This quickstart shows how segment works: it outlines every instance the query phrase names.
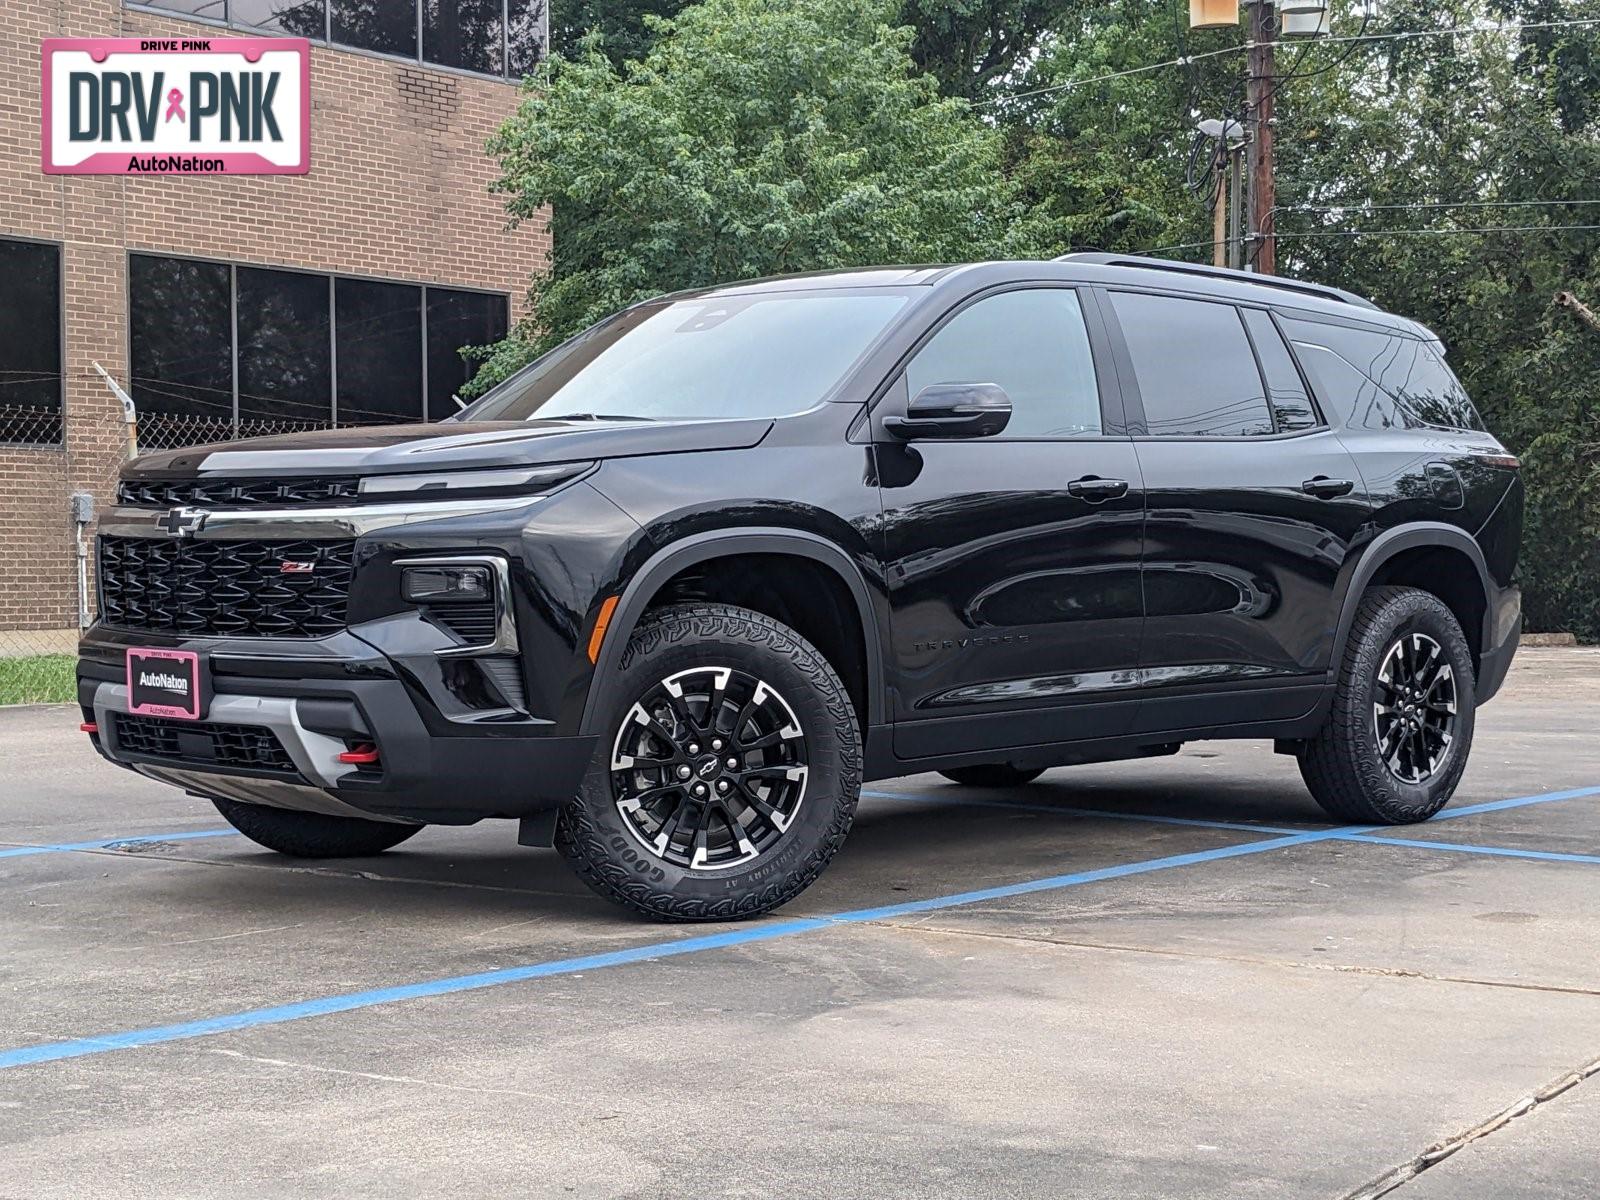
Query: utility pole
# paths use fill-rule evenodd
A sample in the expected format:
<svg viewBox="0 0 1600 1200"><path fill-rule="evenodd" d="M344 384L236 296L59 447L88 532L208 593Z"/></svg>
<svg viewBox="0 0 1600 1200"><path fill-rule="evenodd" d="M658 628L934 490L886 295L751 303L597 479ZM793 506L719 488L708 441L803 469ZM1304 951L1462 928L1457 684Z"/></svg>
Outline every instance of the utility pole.
<svg viewBox="0 0 1600 1200"><path fill-rule="evenodd" d="M1250 132L1248 181L1250 194L1249 215L1251 262L1255 271L1270 275L1275 273L1275 241L1273 227L1275 199L1273 133L1274 87L1274 56L1276 29L1274 8L1270 0L1253 0L1249 5L1249 39L1246 114L1246 123Z"/></svg>
<svg viewBox="0 0 1600 1200"><path fill-rule="evenodd" d="M1215 188L1213 198L1213 229L1212 245L1214 266L1226 267L1228 257L1228 169L1231 156L1226 140L1218 137L1213 158L1213 170L1215 177Z"/></svg>

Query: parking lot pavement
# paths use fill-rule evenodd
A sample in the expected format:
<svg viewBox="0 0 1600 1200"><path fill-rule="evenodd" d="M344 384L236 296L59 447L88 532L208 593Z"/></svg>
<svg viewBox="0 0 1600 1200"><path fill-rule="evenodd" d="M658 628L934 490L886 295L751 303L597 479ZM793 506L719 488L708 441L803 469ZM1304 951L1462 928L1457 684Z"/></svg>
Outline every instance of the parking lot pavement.
<svg viewBox="0 0 1600 1200"><path fill-rule="evenodd" d="M1175 758L1057 770L1012 792L959 789L932 775L872 785L846 849L819 883L787 909L750 925L678 927L642 924L583 891L553 852L518 850L509 825L430 831L376 859L310 864L279 859L228 833L209 806L94 760L66 708L0 711L0 1148L0 1196L529 1194L595 1196L1348 1196L1387 1186L1412 1197L1594 1197L1600 1073L1528 1108L1527 1102L1600 1059L1600 651L1528 650L1519 657L1504 695L1481 714L1473 762L1453 807L1427 826L1368 834L1323 820L1289 760L1259 745L1195 744ZM1429 1153L1510 1112L1519 1113L1418 1174Z"/></svg>

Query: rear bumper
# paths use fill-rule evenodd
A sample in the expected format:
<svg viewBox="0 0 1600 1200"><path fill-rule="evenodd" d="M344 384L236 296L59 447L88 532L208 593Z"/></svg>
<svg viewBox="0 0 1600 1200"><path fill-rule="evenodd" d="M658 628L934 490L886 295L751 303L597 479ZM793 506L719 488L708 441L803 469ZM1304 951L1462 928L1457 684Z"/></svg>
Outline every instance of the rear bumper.
<svg viewBox="0 0 1600 1200"><path fill-rule="evenodd" d="M1507 675L1519 644L1522 625L1522 620L1519 606L1512 621L1510 630L1497 645L1484 651L1480 656L1476 693L1476 702L1481 705L1491 699L1500 689Z"/></svg>
<svg viewBox="0 0 1600 1200"><path fill-rule="evenodd" d="M324 679L219 675L206 720L197 726L181 723L182 741L157 753L141 752L119 738L119 715L128 712L126 687L102 665L86 658L79 666L79 700L87 719L95 723L94 746L107 759L204 797L232 799L298 810L422 823L469 824L486 817L521 817L561 806L574 796L591 761L595 738L545 736L526 723L468 727L455 737L436 713L428 720L400 677ZM269 731L283 750L271 767L256 767L218 761L198 733L217 724ZM378 747L376 765L341 764L338 755L365 742Z"/></svg>

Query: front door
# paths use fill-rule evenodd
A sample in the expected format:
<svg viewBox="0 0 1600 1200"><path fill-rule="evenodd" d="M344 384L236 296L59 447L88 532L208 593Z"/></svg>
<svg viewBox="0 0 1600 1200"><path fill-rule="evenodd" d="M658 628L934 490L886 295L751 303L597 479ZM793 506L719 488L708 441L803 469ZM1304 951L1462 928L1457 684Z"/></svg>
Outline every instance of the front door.
<svg viewBox="0 0 1600 1200"><path fill-rule="evenodd" d="M903 760L978 749L1006 749L1121 733L1130 725L1143 616L1139 579L1144 497L1137 459L1123 426L1109 355L1092 299L1069 287L1037 286L988 294L957 309L924 342L875 413L874 439L883 511L881 546L891 610L894 749ZM1014 407L1008 427L997 437L903 442L882 429L882 418L902 412L909 396L937 383L992 383L1004 388Z"/></svg>

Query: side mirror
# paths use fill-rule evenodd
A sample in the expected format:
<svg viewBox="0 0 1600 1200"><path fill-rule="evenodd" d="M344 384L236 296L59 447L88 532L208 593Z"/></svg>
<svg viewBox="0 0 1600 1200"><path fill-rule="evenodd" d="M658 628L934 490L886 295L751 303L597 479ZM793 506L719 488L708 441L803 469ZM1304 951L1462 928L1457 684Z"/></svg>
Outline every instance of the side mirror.
<svg viewBox="0 0 1600 1200"><path fill-rule="evenodd" d="M1005 430L1012 413L1012 405L1004 389L993 383L942 383L927 386L911 399L904 416L892 416L884 419L884 429L901 440L935 439L958 439L994 436Z"/></svg>

